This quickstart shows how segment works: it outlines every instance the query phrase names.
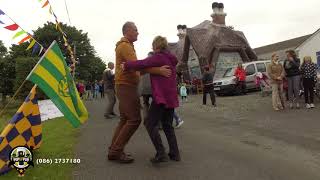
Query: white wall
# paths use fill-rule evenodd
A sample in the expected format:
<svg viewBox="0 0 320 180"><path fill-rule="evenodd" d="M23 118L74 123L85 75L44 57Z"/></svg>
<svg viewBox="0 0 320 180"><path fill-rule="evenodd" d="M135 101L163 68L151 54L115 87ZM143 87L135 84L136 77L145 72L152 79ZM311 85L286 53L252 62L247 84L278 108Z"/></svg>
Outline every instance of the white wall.
<svg viewBox="0 0 320 180"><path fill-rule="evenodd" d="M272 54L276 53L279 57L280 60L284 60L288 57L286 57L286 53L284 53L288 50L292 50L296 48L297 47L290 47L290 48L278 50L277 51L261 54L257 54L258 58L258 60L271 60L271 58Z"/></svg>
<svg viewBox="0 0 320 180"><path fill-rule="evenodd" d="M303 57L307 56L311 56L312 60L316 63L317 61L316 52L319 52L320 50L320 29L316 34L309 39L301 45L300 46L297 50L299 55L299 57L301 60L302 62Z"/></svg>

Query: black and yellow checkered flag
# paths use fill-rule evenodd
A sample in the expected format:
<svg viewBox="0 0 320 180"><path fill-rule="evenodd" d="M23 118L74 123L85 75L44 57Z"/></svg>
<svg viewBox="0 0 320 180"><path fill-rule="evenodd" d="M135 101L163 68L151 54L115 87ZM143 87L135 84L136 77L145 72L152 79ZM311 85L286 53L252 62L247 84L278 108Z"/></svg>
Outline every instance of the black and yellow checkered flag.
<svg viewBox="0 0 320 180"><path fill-rule="evenodd" d="M5 173L11 169L8 167L9 159L9 154L12 149L18 146L25 146L32 149L36 149L40 147L42 140L42 128L40 115L36 93L36 86L34 86L25 100L14 116L9 123L5 128L0 135L0 174Z"/></svg>

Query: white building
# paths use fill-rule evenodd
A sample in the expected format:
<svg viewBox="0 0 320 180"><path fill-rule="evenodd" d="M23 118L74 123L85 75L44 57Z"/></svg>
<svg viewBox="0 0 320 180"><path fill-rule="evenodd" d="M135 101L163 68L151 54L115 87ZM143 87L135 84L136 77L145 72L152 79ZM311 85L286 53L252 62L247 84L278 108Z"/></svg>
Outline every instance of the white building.
<svg viewBox="0 0 320 180"><path fill-rule="evenodd" d="M304 56L311 56L312 60L319 65L320 65L320 29L319 29L314 33L307 39L299 45L296 49L297 54L298 54L300 59L302 60Z"/></svg>
<svg viewBox="0 0 320 180"><path fill-rule="evenodd" d="M258 57L258 60L271 60L271 58L272 54L277 53L278 55L280 60L284 60L287 58L285 52L288 50L294 50L300 45L304 42L310 37L312 36L312 34L308 34L310 35L307 35L291 39L264 46L256 48L254 50Z"/></svg>
<svg viewBox="0 0 320 180"><path fill-rule="evenodd" d="M277 53L279 56L280 60L282 60L286 59L286 53L284 53L288 50L295 50L297 54L301 60L302 61L304 56L311 56L313 61L314 62L318 64L319 67L320 65L320 29L317 30L317 31L311 34L284 41L276 43L261 47L255 48L254 50L257 55L259 60L270 60L273 53Z"/></svg>

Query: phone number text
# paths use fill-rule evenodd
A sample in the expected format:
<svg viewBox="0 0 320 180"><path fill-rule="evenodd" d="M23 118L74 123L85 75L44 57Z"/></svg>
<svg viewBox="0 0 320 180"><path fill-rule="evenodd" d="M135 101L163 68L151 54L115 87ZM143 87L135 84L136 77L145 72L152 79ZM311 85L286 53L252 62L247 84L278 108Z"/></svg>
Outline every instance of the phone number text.
<svg viewBox="0 0 320 180"><path fill-rule="evenodd" d="M50 159L46 158L40 158L42 159L37 159L36 162L36 164L80 164L81 160L79 159L75 159L59 158L52 159L48 158Z"/></svg>

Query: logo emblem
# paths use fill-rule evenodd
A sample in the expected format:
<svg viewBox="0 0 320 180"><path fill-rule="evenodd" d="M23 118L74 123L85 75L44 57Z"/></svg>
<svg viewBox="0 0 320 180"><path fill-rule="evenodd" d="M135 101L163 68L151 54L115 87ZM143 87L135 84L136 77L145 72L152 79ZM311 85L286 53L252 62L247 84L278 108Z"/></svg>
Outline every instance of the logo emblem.
<svg viewBox="0 0 320 180"><path fill-rule="evenodd" d="M66 77L63 78L63 79L59 81L58 90L59 95L63 96L64 97L68 97L70 96L68 82Z"/></svg>
<svg viewBox="0 0 320 180"><path fill-rule="evenodd" d="M11 151L10 155L10 159L9 166L13 166L18 172L20 177L21 176L24 176L24 174L26 170L30 165L33 166L34 166L33 161L33 155L31 151L27 147L19 146L18 146Z"/></svg>

